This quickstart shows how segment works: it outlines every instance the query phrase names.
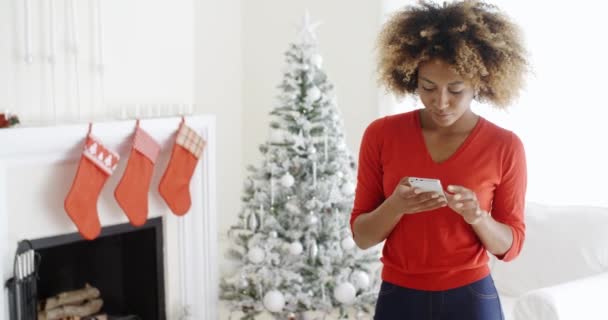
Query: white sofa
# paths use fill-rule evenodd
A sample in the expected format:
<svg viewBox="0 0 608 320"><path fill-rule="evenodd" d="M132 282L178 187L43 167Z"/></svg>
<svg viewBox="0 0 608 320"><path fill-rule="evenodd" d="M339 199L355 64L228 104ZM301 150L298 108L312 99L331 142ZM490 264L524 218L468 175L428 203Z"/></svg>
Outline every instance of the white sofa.
<svg viewBox="0 0 608 320"><path fill-rule="evenodd" d="M552 206L528 203L526 207L526 240L521 254L513 261L506 263L492 259L491 264L492 274L500 295L506 320L579 320L608 319L608 208L603 208L576 206Z"/></svg>

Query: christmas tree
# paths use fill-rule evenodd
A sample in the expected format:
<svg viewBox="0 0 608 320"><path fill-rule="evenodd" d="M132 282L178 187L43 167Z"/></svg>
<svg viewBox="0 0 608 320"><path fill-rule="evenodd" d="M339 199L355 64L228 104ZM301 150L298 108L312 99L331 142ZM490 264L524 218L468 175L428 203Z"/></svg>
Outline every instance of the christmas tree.
<svg viewBox="0 0 608 320"><path fill-rule="evenodd" d="M374 249L363 251L356 248L348 225L354 196L356 168L353 157L347 149L333 88L322 69L322 57L318 54L314 32L316 24L311 24L306 14L297 42L291 45L286 53L287 66L281 83L277 106L273 109L269 140L259 147L264 157L259 167L250 166L245 184L242 209L239 215L239 223L231 228L229 236L235 242L228 255L239 265L235 274L222 279L221 297L229 303L231 310L243 312L243 319L254 319L260 312L269 311L278 319L292 319L309 314L326 314L337 311L342 318L354 313L358 317L371 313L376 298L378 282L377 269L379 253Z"/></svg>

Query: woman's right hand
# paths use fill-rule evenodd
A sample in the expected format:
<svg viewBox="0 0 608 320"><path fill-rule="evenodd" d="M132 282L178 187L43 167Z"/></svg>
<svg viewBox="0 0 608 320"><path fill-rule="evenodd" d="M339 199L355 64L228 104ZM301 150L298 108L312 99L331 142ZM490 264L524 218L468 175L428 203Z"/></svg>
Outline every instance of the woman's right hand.
<svg viewBox="0 0 608 320"><path fill-rule="evenodd" d="M444 196L435 192L426 192L411 186L408 181L408 177L404 177L399 182L395 188L393 194L389 197L389 201L391 201L393 207L397 209L401 213L410 214L433 210L447 205L447 203Z"/></svg>

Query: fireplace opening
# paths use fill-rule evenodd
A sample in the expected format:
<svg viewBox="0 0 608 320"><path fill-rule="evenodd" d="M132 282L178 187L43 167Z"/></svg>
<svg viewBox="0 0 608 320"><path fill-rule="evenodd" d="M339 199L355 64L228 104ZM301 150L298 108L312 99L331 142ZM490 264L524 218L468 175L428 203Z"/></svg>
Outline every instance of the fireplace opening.
<svg viewBox="0 0 608 320"><path fill-rule="evenodd" d="M40 257L37 286L37 299L42 305L48 298L82 289L89 285L99 291L99 298L103 303L100 311L95 314L103 315L100 319L131 319L166 320L165 305L163 255L162 218L152 218L144 226L136 227L127 224L105 227L98 238L92 241L86 241L77 233L39 239L31 240L32 247ZM38 311L39 315L45 311Z"/></svg>

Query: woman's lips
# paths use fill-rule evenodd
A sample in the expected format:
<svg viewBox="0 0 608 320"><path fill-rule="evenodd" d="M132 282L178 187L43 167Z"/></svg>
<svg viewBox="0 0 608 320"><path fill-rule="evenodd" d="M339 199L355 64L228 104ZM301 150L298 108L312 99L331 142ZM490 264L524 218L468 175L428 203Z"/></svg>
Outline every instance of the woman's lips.
<svg viewBox="0 0 608 320"><path fill-rule="evenodd" d="M435 116L441 118L446 118L452 115L451 113L445 114L434 113Z"/></svg>

